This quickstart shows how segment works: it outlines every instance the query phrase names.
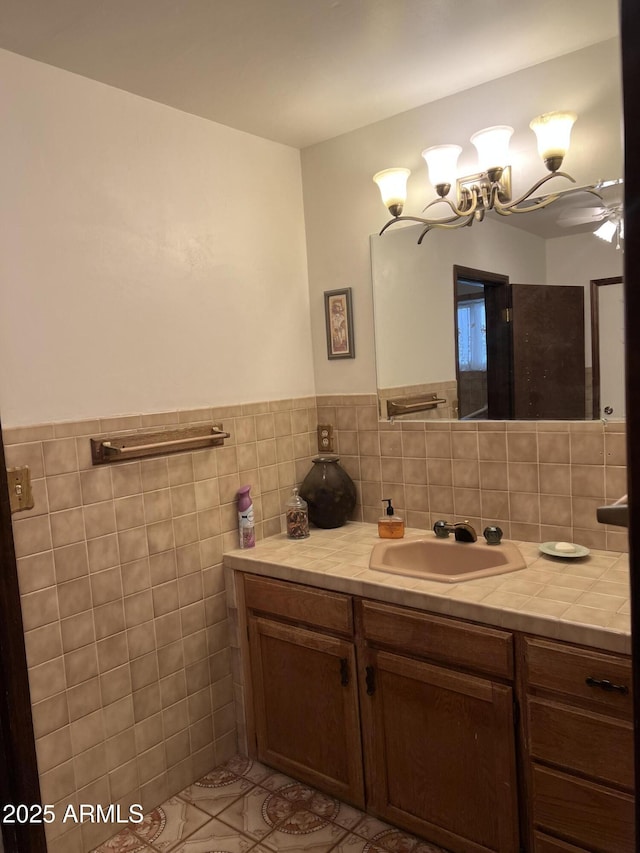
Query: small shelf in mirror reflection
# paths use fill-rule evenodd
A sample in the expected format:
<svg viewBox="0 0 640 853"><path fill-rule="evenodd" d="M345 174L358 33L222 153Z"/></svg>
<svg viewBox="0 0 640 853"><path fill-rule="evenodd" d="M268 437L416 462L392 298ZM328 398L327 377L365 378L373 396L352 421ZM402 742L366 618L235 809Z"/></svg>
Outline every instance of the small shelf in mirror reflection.
<svg viewBox="0 0 640 853"><path fill-rule="evenodd" d="M437 397L436 393L431 395L411 396L407 396L400 398L386 400L386 412L388 418L434 409L439 405L448 403L446 399Z"/></svg>

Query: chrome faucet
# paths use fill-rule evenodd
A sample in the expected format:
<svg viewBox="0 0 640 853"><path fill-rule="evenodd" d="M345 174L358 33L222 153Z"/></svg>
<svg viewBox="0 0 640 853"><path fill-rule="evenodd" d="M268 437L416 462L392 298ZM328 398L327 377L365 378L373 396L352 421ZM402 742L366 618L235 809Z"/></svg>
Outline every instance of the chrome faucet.
<svg viewBox="0 0 640 853"><path fill-rule="evenodd" d="M439 520L434 524L433 531L438 538L447 538L453 531L456 542L473 542L477 541L477 533L468 521L455 523L447 522L443 520Z"/></svg>

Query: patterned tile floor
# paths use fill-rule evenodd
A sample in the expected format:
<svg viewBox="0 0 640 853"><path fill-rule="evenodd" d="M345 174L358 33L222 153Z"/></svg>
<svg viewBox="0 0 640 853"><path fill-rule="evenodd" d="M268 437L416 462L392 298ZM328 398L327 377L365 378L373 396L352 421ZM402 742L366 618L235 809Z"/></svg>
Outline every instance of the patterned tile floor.
<svg viewBox="0 0 640 853"><path fill-rule="evenodd" d="M146 815L143 823L126 828L91 853L248 853L272 853L277 850L286 853L419 853L447 853L440 848L404 833L341 802L247 758L237 756Z"/></svg>

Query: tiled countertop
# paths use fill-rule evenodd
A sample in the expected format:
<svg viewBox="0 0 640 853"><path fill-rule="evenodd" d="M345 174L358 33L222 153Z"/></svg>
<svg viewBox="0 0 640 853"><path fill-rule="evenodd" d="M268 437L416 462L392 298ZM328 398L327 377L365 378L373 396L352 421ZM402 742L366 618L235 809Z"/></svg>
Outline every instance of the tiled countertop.
<svg viewBox="0 0 640 853"><path fill-rule="evenodd" d="M274 577L524 632L626 654L631 652L628 554L594 550L584 559L561 559L542 555L535 543L517 542L527 564L526 568L515 572L453 584L430 581L373 571L368 568L372 547L380 542L376 525L351 522L343 527L332 530L312 529L309 539L294 542L282 534L260 541L254 549L227 551L223 561L228 568ZM425 530L407 529L404 538L419 538L428 535Z"/></svg>

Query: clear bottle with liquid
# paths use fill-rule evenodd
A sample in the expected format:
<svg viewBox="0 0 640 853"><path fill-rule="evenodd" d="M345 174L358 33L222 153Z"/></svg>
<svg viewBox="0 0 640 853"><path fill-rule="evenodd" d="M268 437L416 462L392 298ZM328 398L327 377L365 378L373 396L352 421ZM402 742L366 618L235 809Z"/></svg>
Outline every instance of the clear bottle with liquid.
<svg viewBox="0 0 640 853"><path fill-rule="evenodd" d="M399 539L404 537L405 527L405 523L403 519L395 514L391 499L383 499L382 503L387 503L385 515L380 518L378 522L378 534L380 538L395 539Z"/></svg>
<svg viewBox="0 0 640 853"><path fill-rule="evenodd" d="M286 505L286 531L288 538L296 540L308 538L309 534L308 504L299 496L297 487L294 487L291 497Z"/></svg>

